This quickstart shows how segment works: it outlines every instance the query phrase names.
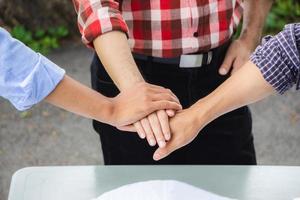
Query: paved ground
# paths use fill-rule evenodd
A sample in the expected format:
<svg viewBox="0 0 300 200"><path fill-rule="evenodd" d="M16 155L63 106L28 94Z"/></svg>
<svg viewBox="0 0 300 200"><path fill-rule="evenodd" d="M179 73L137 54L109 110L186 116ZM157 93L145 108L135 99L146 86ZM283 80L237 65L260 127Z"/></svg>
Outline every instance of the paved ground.
<svg viewBox="0 0 300 200"><path fill-rule="evenodd" d="M18 169L29 166L78 165L91 165L103 163L100 151L100 146L98 137L92 129L90 121L53 107L44 103L40 104L27 113L20 113L16 111L4 100L0 98L0 200L7 198L11 176ZM290 92L284 97L276 96L251 106L253 112L255 140L259 164L268 165L300 165L300 114L300 93ZM89 85L89 64L92 57L92 52L88 50L80 44L69 44L48 56L60 65L64 67L71 76L84 83Z"/></svg>

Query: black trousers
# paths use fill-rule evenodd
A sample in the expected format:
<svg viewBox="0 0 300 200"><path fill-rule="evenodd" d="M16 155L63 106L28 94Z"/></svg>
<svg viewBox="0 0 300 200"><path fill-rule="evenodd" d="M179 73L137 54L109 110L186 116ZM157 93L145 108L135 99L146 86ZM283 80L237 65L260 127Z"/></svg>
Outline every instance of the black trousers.
<svg viewBox="0 0 300 200"><path fill-rule="evenodd" d="M123 165L132 164L136 165L159 164L231 164L235 165L244 164L256 164L256 159L252 131L252 121L250 112L248 107L243 107L234 111L224 115L207 125L198 135L192 143L172 153L169 157L157 162L152 159L153 153L157 147L150 147L146 140L141 140L137 134L123 132L109 125L95 121L93 121L94 129L99 133L101 141L105 165ZM218 70L223 60L229 44L229 43L219 48L213 58L212 62L208 65L197 68L182 69L177 65L154 63L151 59L147 60L135 60L144 78L150 83L163 86L170 89L176 94L185 109L207 95L228 78L218 74ZM92 88L106 96L112 97L117 95L119 91L105 70L97 56L95 55L91 64Z"/></svg>

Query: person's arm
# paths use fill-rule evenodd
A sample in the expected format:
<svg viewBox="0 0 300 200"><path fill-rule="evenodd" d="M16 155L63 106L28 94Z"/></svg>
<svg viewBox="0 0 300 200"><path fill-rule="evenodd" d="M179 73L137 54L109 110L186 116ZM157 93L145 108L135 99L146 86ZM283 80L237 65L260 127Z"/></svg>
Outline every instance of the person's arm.
<svg viewBox="0 0 300 200"><path fill-rule="evenodd" d="M77 114L89 118L109 124L118 127L130 124L144 117L158 109L171 109L178 110L182 108L179 103L167 89L149 84L145 83L139 83L133 87L130 88L124 92L122 92L117 96L113 98L108 98L87 87L67 76L65 76L50 95L46 97L46 101L56 106Z"/></svg>
<svg viewBox="0 0 300 200"><path fill-rule="evenodd" d="M292 24L286 26L284 30L274 37L266 37L264 43L258 47L251 57L251 61L248 62L221 85L217 89L207 96L199 101L191 107L178 113L171 121L171 130L173 135L172 139L165 148L161 148L156 151L154 155L155 160L162 159L177 149L191 142L197 135L200 130L209 123L218 117L237 108L260 100L268 96L276 91L281 94L289 89L296 84L296 89L300 89L300 24Z"/></svg>
<svg viewBox="0 0 300 200"><path fill-rule="evenodd" d="M0 27L0 95L11 102L18 110L25 110L42 101L56 86L63 78L65 74L65 71L42 55L35 52L16 39L12 38L10 34L4 29Z"/></svg>
<svg viewBox="0 0 300 200"><path fill-rule="evenodd" d="M230 46L227 52L223 63L220 67L219 72L221 75L225 75L230 71L233 73L248 61L249 57L259 43L261 38L262 31L264 26L265 20L271 7L274 0L246 0L242 2L244 6L243 17L243 21L241 33L238 39L234 40Z"/></svg>
<svg viewBox="0 0 300 200"><path fill-rule="evenodd" d="M206 97L200 100L190 108L181 111L173 118L172 118L170 123L173 136L170 142L168 142L165 148L159 148L155 153L153 157L154 160L159 160L167 156L174 151L190 143L197 135L199 131L212 121L223 114L231 111L241 106L255 102L275 92L271 85L265 81L259 70L253 63L249 62L235 73L213 92Z"/></svg>
<svg viewBox="0 0 300 200"><path fill-rule="evenodd" d="M226 113L246 105L251 104L264 98L275 92L274 88L265 80L259 69L256 65L251 62L248 62L240 69L219 87L209 95L201 100L191 107L191 108L197 116L194 117L197 118L198 124L203 124L204 126L218 117ZM204 119L205 123L202 122Z"/></svg>
<svg viewBox="0 0 300 200"><path fill-rule="evenodd" d="M26 110L44 99L52 104L77 114L110 124L114 126L122 126L130 124L144 117L158 109L182 109L178 101L169 90L160 87L145 83L140 83L129 89L125 92L120 93L116 98L107 98L65 75L65 71L61 68L40 54L36 53L19 41L15 39L4 29L0 28L0 95L10 101L18 110Z"/></svg>
<svg viewBox="0 0 300 200"><path fill-rule="evenodd" d="M87 0L73 0L78 15L78 19L79 28L82 34L83 42L90 46L94 47L107 72L120 90L121 91L125 91L130 87L134 86L137 83L144 82L144 80L138 69L132 56L130 48L127 39L126 34L128 31L126 24L121 15L118 2L113 0L105 1L96 1L92 4ZM168 116L173 116L175 112L160 110L153 113L141 120L134 123L135 128L141 138L146 137L150 145L154 146L157 142L161 147L165 145L165 141L171 137L169 125Z"/></svg>
<svg viewBox="0 0 300 200"><path fill-rule="evenodd" d="M130 49L128 45L127 39L124 33L117 31L112 31L104 34L95 39L93 43L98 55L106 70L120 90L121 91L126 91L128 88L133 86L137 83L144 82L144 80L137 67L132 56ZM165 145L165 140L168 140L170 137L170 132L167 112L163 110L158 111L153 113L141 120L134 123L136 130L142 138L146 137L150 145L153 146L157 143L162 147Z"/></svg>
<svg viewBox="0 0 300 200"><path fill-rule="evenodd" d="M128 28L121 14L118 1L114 0L100 0L92 2L88 0L73 0L74 7L78 15L78 26L82 36L82 40L87 46L95 48L96 51L100 59L108 73L117 86L121 91L139 82L144 82L144 80L138 69L132 56L130 48L128 44L127 37Z"/></svg>

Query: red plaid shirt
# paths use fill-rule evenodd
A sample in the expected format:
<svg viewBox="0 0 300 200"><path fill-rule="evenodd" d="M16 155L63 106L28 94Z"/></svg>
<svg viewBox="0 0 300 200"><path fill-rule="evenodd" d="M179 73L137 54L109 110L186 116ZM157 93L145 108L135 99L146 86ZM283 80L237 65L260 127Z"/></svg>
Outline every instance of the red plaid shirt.
<svg viewBox="0 0 300 200"><path fill-rule="evenodd" d="M104 33L114 30L118 30L127 33L129 40L129 44L133 52L158 57L176 57L182 54L195 53L195 52L206 51L219 46L225 42L231 37L239 23L242 16L242 0L187 0L183 1L177 0L125 0L121 1L109 0L73 0L78 16L78 23L79 29L82 35L82 39L85 44L92 46L92 41L98 36Z"/></svg>

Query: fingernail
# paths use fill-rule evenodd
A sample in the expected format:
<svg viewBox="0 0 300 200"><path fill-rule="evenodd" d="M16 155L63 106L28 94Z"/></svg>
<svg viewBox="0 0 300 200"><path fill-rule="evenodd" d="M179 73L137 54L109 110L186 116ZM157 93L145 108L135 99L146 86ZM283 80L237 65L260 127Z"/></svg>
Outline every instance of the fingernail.
<svg viewBox="0 0 300 200"><path fill-rule="evenodd" d="M219 71L220 74L222 75L226 75L227 74L227 70L225 68L221 68Z"/></svg>
<svg viewBox="0 0 300 200"><path fill-rule="evenodd" d="M156 145L156 141L154 139L150 139L149 142L150 146L155 146Z"/></svg>
<svg viewBox="0 0 300 200"><path fill-rule="evenodd" d="M156 161L160 159L160 155L157 153L155 153L153 157L154 160Z"/></svg>
<svg viewBox="0 0 300 200"><path fill-rule="evenodd" d="M146 136L144 134L140 134L140 138L143 139L145 139Z"/></svg>
<svg viewBox="0 0 300 200"><path fill-rule="evenodd" d="M171 133L170 135L169 133L164 136L167 138L165 138L168 142L171 138Z"/></svg>
<svg viewBox="0 0 300 200"><path fill-rule="evenodd" d="M159 141L159 143L158 143L160 148L162 148L166 146L166 143L163 141Z"/></svg>

